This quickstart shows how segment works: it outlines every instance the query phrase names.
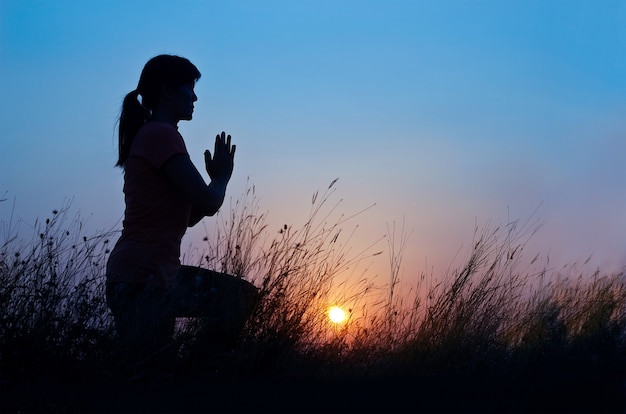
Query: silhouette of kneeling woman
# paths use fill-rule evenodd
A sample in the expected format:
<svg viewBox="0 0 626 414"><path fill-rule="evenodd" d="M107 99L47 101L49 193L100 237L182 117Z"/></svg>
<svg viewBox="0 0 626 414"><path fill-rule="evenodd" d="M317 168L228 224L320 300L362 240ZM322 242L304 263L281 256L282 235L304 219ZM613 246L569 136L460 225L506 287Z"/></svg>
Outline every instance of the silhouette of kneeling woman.
<svg viewBox="0 0 626 414"><path fill-rule="evenodd" d="M137 88L124 98L119 121L119 157L116 166L123 168L125 207L122 232L108 259L106 273L106 299L114 318L122 349L123 363L133 368L156 366L174 352L172 344L176 317L208 315L222 321L220 335L232 336L242 327L249 309L245 306L246 298L255 293L254 286L240 278L199 268L181 265L180 258L181 240L187 228L193 226L206 216L213 216L222 205L233 169L236 146L231 144L231 136L222 132L216 136L213 153L205 151L205 168L210 180L208 185L190 159L184 140L177 128L179 121L192 119L196 95L193 88L201 75L195 65L185 58L172 55L158 55L149 60L142 70Z"/></svg>

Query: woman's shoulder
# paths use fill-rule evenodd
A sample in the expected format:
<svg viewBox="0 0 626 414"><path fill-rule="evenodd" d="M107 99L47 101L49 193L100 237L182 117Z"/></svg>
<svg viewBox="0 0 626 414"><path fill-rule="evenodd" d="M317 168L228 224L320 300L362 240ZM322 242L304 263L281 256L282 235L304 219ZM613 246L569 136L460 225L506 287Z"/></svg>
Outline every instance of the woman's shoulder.
<svg viewBox="0 0 626 414"><path fill-rule="evenodd" d="M142 126L135 137L133 145L160 145L170 143L174 145L179 145L184 142L183 138L176 127L168 123L162 122L148 122Z"/></svg>
<svg viewBox="0 0 626 414"><path fill-rule="evenodd" d="M139 130L133 142L129 156L139 155L153 160L158 163L163 161L173 154L182 153L188 153L183 139L176 127L170 124L159 122L148 122Z"/></svg>

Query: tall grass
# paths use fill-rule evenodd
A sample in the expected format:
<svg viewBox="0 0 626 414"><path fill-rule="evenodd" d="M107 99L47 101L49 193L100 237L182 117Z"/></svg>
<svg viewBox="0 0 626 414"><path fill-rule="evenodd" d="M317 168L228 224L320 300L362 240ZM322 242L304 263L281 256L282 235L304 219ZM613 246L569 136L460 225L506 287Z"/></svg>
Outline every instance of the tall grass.
<svg viewBox="0 0 626 414"><path fill-rule="evenodd" d="M361 213L346 216L340 212L340 202L333 202L335 181L323 192L313 194L308 218L301 227L287 224L277 229L269 227L252 185L220 215L200 246L185 261L250 280L260 289L260 300L237 345L229 354L204 354L196 336L199 325L187 324L181 330L181 375L248 377L266 376L329 379L419 378L420 385L440 381L469 388L480 377L482 385L514 384L513 388L531 384L536 391L557 384L599 384L620 396L626 383L626 272L604 274L598 270L590 274L555 271L540 266L538 256L529 259L523 249L536 230L532 223L515 221L499 226L478 226L461 268L448 270L440 280L416 271L408 276L417 282L412 290L400 290L400 264L406 252L408 234L392 225L386 236L388 252L374 250L379 240L363 251L352 252L351 243L359 227L346 231ZM104 266L113 233L85 236L78 216L71 222L67 205L33 228L34 239L24 243L13 234L12 223L2 223L3 237L0 253L0 350L3 383L50 377L101 379L115 375L115 333L103 294ZM368 267L373 255L388 254L390 266L389 284L377 286L368 278ZM348 320L338 325L328 321L327 310L332 303L348 309ZM193 354L193 363L185 363Z"/></svg>
<svg viewBox="0 0 626 414"><path fill-rule="evenodd" d="M2 381L36 378L40 376L55 378L59 376L81 377L96 371L111 370L105 365L110 363L111 340L113 336L112 323L107 311L103 287L104 267L110 239L115 235L109 232L90 237L84 234L80 216L70 217L70 203L57 210L52 210L51 215L42 222L38 221L32 225L32 239L25 242L17 236L19 223L11 221L1 224L2 238L0 248L0 342Z"/></svg>

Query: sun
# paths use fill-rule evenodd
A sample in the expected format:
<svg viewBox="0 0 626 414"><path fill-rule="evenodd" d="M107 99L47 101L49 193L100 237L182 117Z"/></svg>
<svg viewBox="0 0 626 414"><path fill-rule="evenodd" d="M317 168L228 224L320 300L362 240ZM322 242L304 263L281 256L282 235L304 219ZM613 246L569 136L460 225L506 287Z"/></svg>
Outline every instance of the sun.
<svg viewBox="0 0 626 414"><path fill-rule="evenodd" d="M340 323L344 321L345 321L346 317L345 311L339 307L335 306L334 306L329 309L328 316L329 314L329 319L334 323Z"/></svg>

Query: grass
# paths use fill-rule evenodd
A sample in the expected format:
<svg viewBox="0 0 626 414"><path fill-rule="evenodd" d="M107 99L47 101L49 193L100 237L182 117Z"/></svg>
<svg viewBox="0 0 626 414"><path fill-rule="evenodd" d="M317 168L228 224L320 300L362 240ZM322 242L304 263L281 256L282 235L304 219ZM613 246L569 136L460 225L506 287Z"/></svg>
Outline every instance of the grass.
<svg viewBox="0 0 626 414"><path fill-rule="evenodd" d="M34 224L32 240L25 242L16 236L15 222L0 223L0 360L3 412L231 412L626 412L626 273L580 272L575 265L551 272L538 257L527 260L523 249L536 230L532 223L515 221L499 226L476 227L474 239L461 268L448 270L440 280L425 274L411 274L418 282L411 290L400 290L400 265L409 239L403 228L390 227L386 236L391 274L387 286L376 286L367 275L372 256L386 253L369 249L353 252L350 245L357 232L344 229L360 214L345 216L339 212L340 202L333 203L335 181L322 194L314 193L308 220L300 227L269 228L252 186L223 213L219 214L203 243L185 257L183 261L246 278L260 288L261 300L233 350L216 354L207 351L193 320L181 325L179 367L175 378L163 383L129 384L120 375L114 328L104 297L104 265L116 231L84 236L80 216L71 216L69 204L53 212L50 218ZM337 304L348 310L348 320L339 326L328 321L328 305Z"/></svg>

